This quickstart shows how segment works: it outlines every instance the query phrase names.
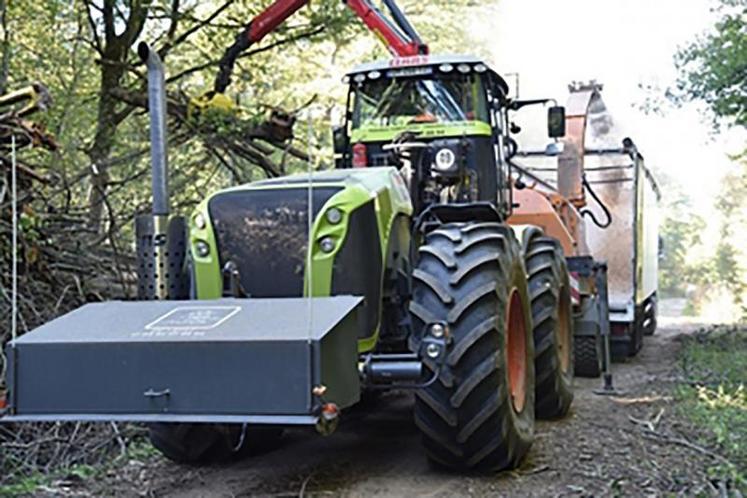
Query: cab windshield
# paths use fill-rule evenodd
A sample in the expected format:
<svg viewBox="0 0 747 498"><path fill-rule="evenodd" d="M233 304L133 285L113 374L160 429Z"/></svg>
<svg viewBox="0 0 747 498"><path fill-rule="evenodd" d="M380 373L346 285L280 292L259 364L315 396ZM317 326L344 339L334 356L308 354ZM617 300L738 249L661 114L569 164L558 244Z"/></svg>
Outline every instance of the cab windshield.
<svg viewBox="0 0 747 498"><path fill-rule="evenodd" d="M352 129L371 127L393 126L426 123L443 123L473 121L489 122L485 94L481 78L474 73L421 78L398 78L365 81L354 86L353 114Z"/></svg>

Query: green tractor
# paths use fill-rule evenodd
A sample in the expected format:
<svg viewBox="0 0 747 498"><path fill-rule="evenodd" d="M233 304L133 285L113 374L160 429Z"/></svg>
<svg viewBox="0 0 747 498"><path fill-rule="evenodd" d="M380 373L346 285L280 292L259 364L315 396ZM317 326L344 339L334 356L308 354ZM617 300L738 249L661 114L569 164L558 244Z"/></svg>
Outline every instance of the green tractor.
<svg viewBox="0 0 747 498"><path fill-rule="evenodd" d="M503 79L475 57L419 57L392 67L390 61L364 65L351 72L346 125L336 132L337 169L266 180L217 192L204 200L189 220L191 299L320 297L344 295L362 296L356 338L362 390L413 388L416 393L415 419L430 459L449 467L493 469L515 467L532 444L535 396L532 314L521 245L514 229L505 223L511 212L508 163L507 87ZM191 453L195 429L163 424L152 428L153 443L164 452L186 461L188 455L170 451L177 446ZM201 426L201 431L220 433L218 428Z"/></svg>
<svg viewBox="0 0 747 498"><path fill-rule="evenodd" d="M562 285L563 274L528 285L524 243L540 231L506 224L513 208L509 157L515 150L507 117L512 105L505 80L476 58L420 56L361 66L348 75L350 88L345 126L336 133L337 169L258 181L209 195L187 219L170 215L167 203L163 74L157 55L141 44L140 51L149 68L154 177L154 213L137 222L141 302L90 304L21 337L7 348L12 371L6 420L128 420L148 423L153 445L172 460L194 463L230 458L253 449L271 447L288 425L315 425L322 434L331 433L346 410L374 391L412 389L415 393L414 416L430 460L448 468L489 470L513 468L523 459L534 439L535 404L555 407L537 414L554 417L566 414L572 397L568 381L543 381L568 378L568 365L554 329L542 330L542 353L554 359L541 364L542 388L535 390L535 342L532 322L537 316L571 317L568 301L559 302L559 288L538 300L544 289ZM551 136L563 135L563 119L552 121ZM550 248L549 270L555 269L553 240L544 237ZM556 320L553 327L568 332L569 324Z"/></svg>

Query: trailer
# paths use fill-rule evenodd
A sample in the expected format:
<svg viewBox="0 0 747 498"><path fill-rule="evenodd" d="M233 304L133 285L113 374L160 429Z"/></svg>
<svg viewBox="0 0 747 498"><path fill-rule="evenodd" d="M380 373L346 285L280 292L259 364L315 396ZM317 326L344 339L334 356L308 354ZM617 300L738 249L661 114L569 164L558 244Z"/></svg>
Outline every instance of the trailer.
<svg viewBox="0 0 747 498"><path fill-rule="evenodd" d="M612 354L616 359L634 355L642 348L643 336L653 334L656 328L656 314L658 255L658 204L660 192L654 176L645 165L643 157L630 139L626 137L621 148L597 149L587 149L586 181L599 202L591 203L588 210L601 224L589 223L587 233L587 243L594 254L607 261L610 276L608 280Z"/></svg>
<svg viewBox="0 0 747 498"><path fill-rule="evenodd" d="M653 334L656 328L657 279L659 246L658 225L658 204L661 195L656 179L646 166L642 155L631 138L622 136L601 98L602 85L594 82L569 84L568 117L569 131L563 141L557 144L557 158L545 150L518 150L516 180L523 184L532 184L533 189L557 190L564 194L587 222L581 225L574 250L594 255L594 259L607 265L611 354L614 359L622 359L636 354L642 348L643 336ZM576 336L585 334L583 327L576 327ZM584 352L577 347L577 356ZM579 156L574 150L583 151Z"/></svg>

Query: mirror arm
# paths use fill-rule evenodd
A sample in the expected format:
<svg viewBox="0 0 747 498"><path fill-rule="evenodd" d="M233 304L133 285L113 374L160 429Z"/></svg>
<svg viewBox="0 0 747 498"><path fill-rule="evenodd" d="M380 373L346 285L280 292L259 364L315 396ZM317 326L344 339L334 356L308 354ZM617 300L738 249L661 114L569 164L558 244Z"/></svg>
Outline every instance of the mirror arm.
<svg viewBox="0 0 747 498"><path fill-rule="evenodd" d="M553 98L545 98L543 99L536 99L518 100L514 100L509 103L508 108L511 110L516 111L526 106L544 104L551 102L555 105L557 105L557 101Z"/></svg>

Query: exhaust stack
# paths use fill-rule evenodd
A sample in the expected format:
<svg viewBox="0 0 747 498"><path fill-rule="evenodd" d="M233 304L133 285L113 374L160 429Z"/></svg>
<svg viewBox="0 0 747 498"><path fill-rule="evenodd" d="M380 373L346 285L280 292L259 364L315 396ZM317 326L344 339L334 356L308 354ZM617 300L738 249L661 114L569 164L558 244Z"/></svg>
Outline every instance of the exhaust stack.
<svg viewBox="0 0 747 498"><path fill-rule="evenodd" d="M138 54L147 67L148 87L148 100L150 120L151 159L152 167L152 178L153 216L168 216L169 212L168 176L168 163L166 149L167 140L165 79L163 64L158 54L149 47L147 43L141 42L138 46Z"/></svg>
<svg viewBox="0 0 747 498"><path fill-rule="evenodd" d="M173 275L180 270L184 257L184 219L178 218L170 219L168 176L166 112L165 71L159 55L149 47L147 43L141 42L137 49L138 55L147 67L148 85L148 101L150 120L151 161L152 179L152 215L139 216L136 222L139 279L138 298L161 300L178 297L174 291L179 279Z"/></svg>

